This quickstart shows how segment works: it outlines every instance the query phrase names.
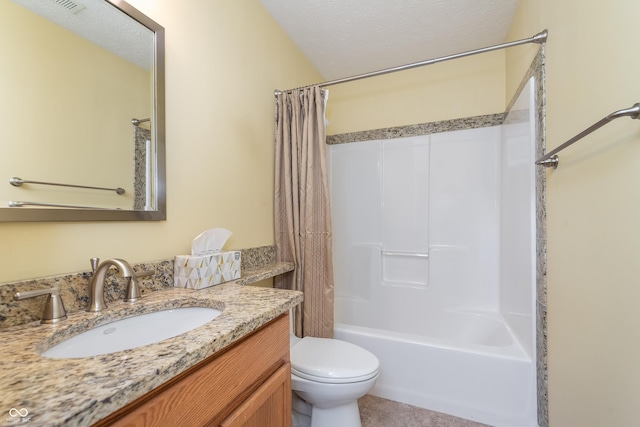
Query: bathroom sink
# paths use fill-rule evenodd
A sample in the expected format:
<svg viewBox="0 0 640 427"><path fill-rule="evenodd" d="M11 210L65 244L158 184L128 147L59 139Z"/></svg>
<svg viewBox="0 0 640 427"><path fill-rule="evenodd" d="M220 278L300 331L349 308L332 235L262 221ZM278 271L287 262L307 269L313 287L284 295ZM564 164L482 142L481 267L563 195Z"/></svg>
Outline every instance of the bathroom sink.
<svg viewBox="0 0 640 427"><path fill-rule="evenodd" d="M43 352L42 356L50 358L79 358L107 354L148 345L157 342L182 334L201 326L219 316L222 312L216 309L203 307L186 307L165 310L142 314L105 324L72 337Z"/></svg>

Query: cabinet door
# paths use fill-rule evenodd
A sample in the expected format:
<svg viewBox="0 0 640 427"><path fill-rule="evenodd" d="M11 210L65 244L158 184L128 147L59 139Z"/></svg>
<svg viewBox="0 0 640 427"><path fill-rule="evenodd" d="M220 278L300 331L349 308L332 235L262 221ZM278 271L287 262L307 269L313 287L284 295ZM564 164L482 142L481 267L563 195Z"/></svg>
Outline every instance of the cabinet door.
<svg viewBox="0 0 640 427"><path fill-rule="evenodd" d="M220 423L220 427L291 427L292 422L291 413L291 378L290 363L287 363L279 369L266 381L248 398L228 417Z"/></svg>

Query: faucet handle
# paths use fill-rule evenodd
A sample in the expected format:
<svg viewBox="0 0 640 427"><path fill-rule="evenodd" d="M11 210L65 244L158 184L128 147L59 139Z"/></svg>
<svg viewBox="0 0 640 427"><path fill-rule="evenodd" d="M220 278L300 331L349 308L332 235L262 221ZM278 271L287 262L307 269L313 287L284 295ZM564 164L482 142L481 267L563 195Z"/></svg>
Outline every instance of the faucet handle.
<svg viewBox="0 0 640 427"><path fill-rule="evenodd" d="M155 275L155 271L151 270L146 270L139 272L135 272L133 276L129 277L125 296L124 301L127 302L134 302L141 297L141 293L138 281L137 279L145 277L150 277Z"/></svg>
<svg viewBox="0 0 640 427"><path fill-rule="evenodd" d="M30 291L18 292L14 295L14 300L18 301L23 299L35 297L48 294L48 297L44 309L41 321L42 324L47 324L56 323L67 318L66 313L61 296L60 296L58 287L54 287L54 288Z"/></svg>

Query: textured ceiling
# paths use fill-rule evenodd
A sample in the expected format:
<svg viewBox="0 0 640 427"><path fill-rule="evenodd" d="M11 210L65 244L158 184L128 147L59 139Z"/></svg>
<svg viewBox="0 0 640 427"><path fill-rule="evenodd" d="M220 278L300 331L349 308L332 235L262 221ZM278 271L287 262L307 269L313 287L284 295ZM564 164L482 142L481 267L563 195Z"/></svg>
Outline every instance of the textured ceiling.
<svg viewBox="0 0 640 427"><path fill-rule="evenodd" d="M328 80L374 71L497 44L504 42L517 5L518 0L260 0L264 6L322 75Z"/></svg>
<svg viewBox="0 0 640 427"><path fill-rule="evenodd" d="M114 53L122 58L147 70L153 65L154 36L152 31L143 26L125 14L120 12L104 0L12 0L16 3L49 20ZM71 12L69 7L62 6L70 4L78 5L78 13Z"/></svg>

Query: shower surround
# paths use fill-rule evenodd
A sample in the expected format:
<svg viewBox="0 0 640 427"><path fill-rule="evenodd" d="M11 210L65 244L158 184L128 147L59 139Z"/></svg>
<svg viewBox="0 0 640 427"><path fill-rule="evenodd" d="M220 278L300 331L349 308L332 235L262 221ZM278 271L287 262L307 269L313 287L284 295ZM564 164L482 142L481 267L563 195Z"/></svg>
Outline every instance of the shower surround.
<svg viewBox="0 0 640 427"><path fill-rule="evenodd" d="M531 79L507 114L447 122L444 129L426 125L403 128L414 136L378 135L366 141L345 144L349 135L332 139L329 149L334 234L335 304L336 336L369 349L381 359L381 375L372 393L378 396L498 426L536 427L536 349L536 193L533 161L536 155L535 82Z"/></svg>

